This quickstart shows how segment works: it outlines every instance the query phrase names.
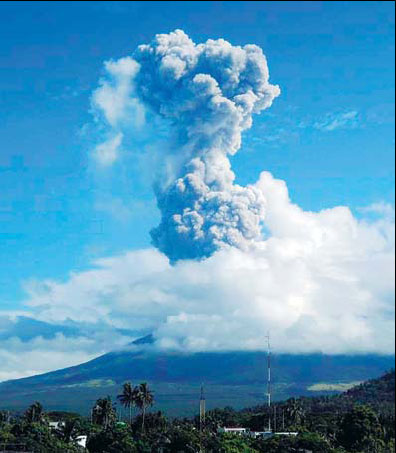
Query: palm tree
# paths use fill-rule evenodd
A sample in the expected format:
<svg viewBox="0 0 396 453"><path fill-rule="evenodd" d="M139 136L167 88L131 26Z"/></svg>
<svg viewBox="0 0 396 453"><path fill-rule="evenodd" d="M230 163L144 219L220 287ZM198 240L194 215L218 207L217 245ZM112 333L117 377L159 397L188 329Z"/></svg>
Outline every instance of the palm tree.
<svg viewBox="0 0 396 453"><path fill-rule="evenodd" d="M0 411L0 424L5 423L3 424L8 423L10 418L9 413L8 411Z"/></svg>
<svg viewBox="0 0 396 453"><path fill-rule="evenodd" d="M124 408L128 408L129 410L129 421L131 424L132 420L132 408L136 403L136 388L135 390L130 382L127 382L123 384L123 390L121 394L116 397L120 401Z"/></svg>
<svg viewBox="0 0 396 453"><path fill-rule="evenodd" d="M146 412L147 408L154 404L154 396L147 383L141 383L135 390L136 393L135 398L135 403L137 407L141 410L142 416L142 431L144 431L145 425L145 420Z"/></svg>
<svg viewBox="0 0 396 453"><path fill-rule="evenodd" d="M294 398L293 398L288 401L287 411L290 418L293 422L291 422L295 425L301 425L304 415L304 410L302 406L300 401Z"/></svg>
<svg viewBox="0 0 396 453"><path fill-rule="evenodd" d="M93 422L104 427L106 430L110 425L110 424L114 422L116 418L116 412L110 397L106 397L108 398L98 399L92 411L92 418Z"/></svg>
<svg viewBox="0 0 396 453"><path fill-rule="evenodd" d="M78 436L78 431L79 423L78 419L70 419L63 422L65 423L61 425L59 429L59 434L63 441L67 443L69 443L73 440Z"/></svg>
<svg viewBox="0 0 396 453"><path fill-rule="evenodd" d="M40 402L35 402L27 409L24 415L25 420L29 423L38 423L42 422L45 416L44 412L43 407Z"/></svg>

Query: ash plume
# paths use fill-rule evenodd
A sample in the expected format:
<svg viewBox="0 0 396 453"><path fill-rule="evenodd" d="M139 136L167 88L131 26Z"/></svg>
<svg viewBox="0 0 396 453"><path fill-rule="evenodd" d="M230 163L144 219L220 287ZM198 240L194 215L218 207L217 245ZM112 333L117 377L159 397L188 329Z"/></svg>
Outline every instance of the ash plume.
<svg viewBox="0 0 396 453"><path fill-rule="evenodd" d="M253 115L268 107L280 91L269 83L266 59L257 46L235 47L221 39L196 45L180 30L167 35L158 35L151 44L140 46L133 55L105 62L104 74L92 96L92 107L96 122L94 130L102 142L91 151L100 172L106 167L120 162L104 180L118 178L118 171L142 169L140 156L154 162L150 168L155 180L155 189L162 216L160 224L152 233L154 245L166 254L153 249L126 251L120 255L95 260L87 270L71 272L67 281L45 280L26 284L28 316L54 325L77 326L83 334L72 341L72 349L80 348L84 354L93 354L93 344L113 345L129 342L124 336L137 332L153 332L156 349L185 352L259 350L265 347L267 330L276 332L276 351L285 353L362 354L373 353L394 354L395 244L395 207L380 201L362 208L358 217L346 206L325 207L319 211L305 211L290 198L286 182L264 171L256 183L246 187L236 185L229 158L240 149L242 132L250 127ZM68 339L60 337L46 343L39 337L30 346L44 355L46 347L61 356ZM0 351L15 348L16 364L29 359L11 337ZM123 202L115 199L109 208L118 215ZM260 227L265 220L265 236ZM163 130L168 141L163 143Z"/></svg>
<svg viewBox="0 0 396 453"><path fill-rule="evenodd" d="M234 46L222 39L210 40L203 44L195 44L181 29L169 34L159 34L150 44L139 46L133 57L140 67L134 78L135 94L146 107L167 121L174 133L170 157L172 161L172 171L156 179L155 190L161 215L161 224L151 231L153 244L174 262L183 259L198 259L208 257L221 248L232 246L245 250L254 242L261 239L261 227L265 213L265 202L262 192L254 185L243 187L234 183L235 177L228 159L240 149L242 132L251 126L253 114L268 108L280 93L279 87L269 83L269 73L266 58L260 48L254 45Z"/></svg>

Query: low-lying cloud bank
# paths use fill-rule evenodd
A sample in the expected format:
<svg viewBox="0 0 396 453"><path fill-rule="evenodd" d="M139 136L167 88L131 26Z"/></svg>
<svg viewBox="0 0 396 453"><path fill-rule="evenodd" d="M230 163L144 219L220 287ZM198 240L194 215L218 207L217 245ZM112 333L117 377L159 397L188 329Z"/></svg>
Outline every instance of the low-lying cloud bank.
<svg viewBox="0 0 396 453"><path fill-rule="evenodd" d="M40 319L51 323L76 322L92 323L101 322L111 327L154 332L158 348L189 351L252 350L265 348L265 335L271 330L275 349L280 352L368 353L394 353L394 213L389 209L369 220L357 219L346 206L323 210L317 213L304 211L290 201L285 183L275 179L268 173L262 173L259 183L266 195L268 237L247 252L231 247L223 249L204 261L183 260L172 267L164 255L154 249L129 252L121 256L98 260L92 270L72 275L67 283L48 281L30 285L27 303Z"/></svg>
<svg viewBox="0 0 396 453"><path fill-rule="evenodd" d="M0 311L0 381L25 377L39 374L63 368L85 362L109 351L118 349L136 338L136 333L120 330L113 327L93 320L89 323L75 322L64 320L60 323L50 323L38 320L39 314L34 310L27 310L23 312L17 312L13 313Z"/></svg>
<svg viewBox="0 0 396 453"><path fill-rule="evenodd" d="M274 179L270 173L262 173L259 184L266 195L266 212L267 238L246 252L229 246L203 261L183 260L172 266L166 256L155 249L133 251L96 261L89 271L71 274L65 283L48 280L28 283L25 313L0 316L0 380L26 376L80 363L106 352L123 347L141 335L153 332L156 339L155 347L162 350L202 351L259 350L265 348L267 330L272 331L273 345L277 352L346 354L367 353L394 354L394 301L395 225L393 208L382 203L362 209L363 218L355 218L347 207L337 207L316 213L304 211L290 201L285 182ZM28 337L26 323L17 325L21 315L45 322L45 329L36 322Z"/></svg>

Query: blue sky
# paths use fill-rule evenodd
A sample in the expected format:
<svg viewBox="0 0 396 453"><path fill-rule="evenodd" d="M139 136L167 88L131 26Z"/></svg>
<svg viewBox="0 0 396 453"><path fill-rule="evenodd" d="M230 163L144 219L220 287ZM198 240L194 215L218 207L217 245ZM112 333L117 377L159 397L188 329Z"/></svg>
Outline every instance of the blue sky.
<svg viewBox="0 0 396 453"><path fill-rule="evenodd" d="M282 93L271 108L255 119L253 128L245 134L242 149L232 162L240 183L255 182L261 170L269 170L278 178L286 180L293 200L306 210L316 210L341 204L350 206L354 210L380 201L394 203L394 3L388 2L2 2L0 6L0 242L0 302L3 308L18 308L24 296L23 283L32 279L66 280L70 272L87 268L93 259L150 245L149 230L158 223L158 214L149 182L134 165L99 171L89 156L96 138L86 131L92 123L90 97L103 71L103 61L130 54L138 44L150 41L155 34L181 28L197 42L222 37L235 44L255 43L263 48L268 60L272 82L280 85Z"/></svg>

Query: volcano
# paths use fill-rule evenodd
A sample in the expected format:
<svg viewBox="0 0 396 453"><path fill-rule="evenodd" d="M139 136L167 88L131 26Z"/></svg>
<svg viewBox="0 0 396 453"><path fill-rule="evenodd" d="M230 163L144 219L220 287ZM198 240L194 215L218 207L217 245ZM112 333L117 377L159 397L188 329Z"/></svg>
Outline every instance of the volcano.
<svg viewBox="0 0 396 453"><path fill-rule="evenodd" d="M197 411L201 383L205 384L208 408L231 406L237 408L257 405L265 401L266 396L267 356L265 352L180 353L159 351L153 348L151 337L146 337L135 342L130 350L112 352L80 365L26 378L0 383L0 398L2 409L21 411L34 401L40 401L47 410L65 410L88 414L96 399L108 395L114 398L119 394L123 383L130 380L133 384L148 382L155 392L155 410L162 410L171 416L194 415ZM312 354L308 355L291 355L283 354L273 356L273 396L275 400L282 400L293 396L327 394L345 390L360 382L379 376L394 367L396 357L380 355L360 355L356 356Z"/></svg>

